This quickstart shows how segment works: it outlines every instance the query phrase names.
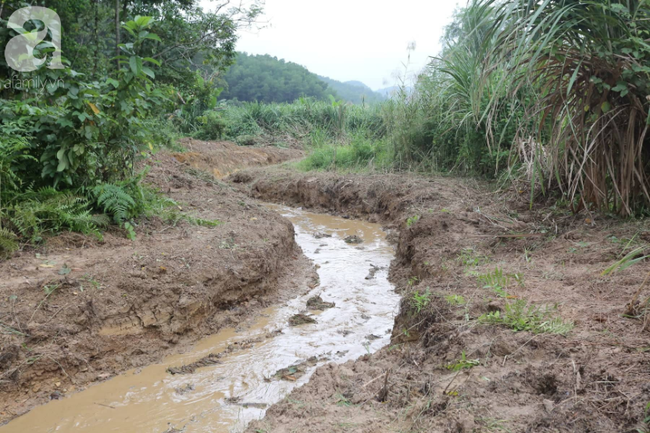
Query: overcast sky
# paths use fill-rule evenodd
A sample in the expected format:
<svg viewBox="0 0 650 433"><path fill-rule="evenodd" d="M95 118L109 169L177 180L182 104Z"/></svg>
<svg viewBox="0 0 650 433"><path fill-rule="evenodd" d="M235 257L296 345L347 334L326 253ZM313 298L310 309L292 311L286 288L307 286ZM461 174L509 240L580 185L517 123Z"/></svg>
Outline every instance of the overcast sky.
<svg viewBox="0 0 650 433"><path fill-rule="evenodd" d="M449 23L452 13L459 1L451 0L266 0L264 21L268 21L268 27L256 32L242 32L236 50L256 54L267 54L303 65L312 72L342 81L360 80L375 90L395 85L395 72L404 70L403 65L408 59L407 47L410 42L416 42L416 48L411 57L411 72L419 70L426 65L429 57L438 54L440 47L439 41L445 25ZM202 4L209 9L210 0L202 0Z"/></svg>

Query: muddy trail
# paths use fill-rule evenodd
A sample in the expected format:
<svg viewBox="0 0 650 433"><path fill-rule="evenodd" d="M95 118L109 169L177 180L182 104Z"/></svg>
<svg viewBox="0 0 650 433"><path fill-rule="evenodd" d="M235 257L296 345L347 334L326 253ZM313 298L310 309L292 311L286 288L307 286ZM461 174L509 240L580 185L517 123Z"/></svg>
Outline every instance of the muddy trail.
<svg viewBox="0 0 650 433"><path fill-rule="evenodd" d="M193 142L192 155L163 155L153 166L150 181L198 216L223 221L218 227L169 226L155 220L142 224L135 244L111 233L102 245L82 237L64 236L51 240L47 251L27 251L0 266L10 280L1 286L3 338L0 360L2 420L9 420L48 400L55 400L4 426L0 431L46 431L39 420L95 431L203 431L296 432L644 432L645 407L650 400L650 327L633 298L647 299L647 260L623 270L605 271L634 249L648 247L650 228L645 221L625 222L598 215L574 214L555 208L529 209L527 199L516 193L492 192L485 186L468 180L407 175L344 175L333 173L300 173L284 167L245 168L298 157L297 151L255 149L248 157L240 147L238 156L218 165L229 146ZM42 293L53 281L59 286L48 298ZM213 176L234 173L222 182ZM64 263L71 273L59 275ZM271 209L264 202L282 205Z"/></svg>
<svg viewBox="0 0 650 433"><path fill-rule="evenodd" d="M295 224L297 243L318 268L320 285L297 294L284 305L265 309L250 326L222 331L197 343L196 347L186 353L169 357L162 363L132 371L64 399L40 407L4 426L0 431L31 432L162 432L170 427L187 432L218 432L241 431L249 421L263 415L266 408L288 394L295 387L304 384L317 366L332 361L341 363L375 351L389 342L399 298L387 280L387 270L394 253L378 225L309 213L294 209L272 207ZM345 239L352 236L363 239L362 247L348 243ZM310 318L309 323L291 323L295 316ZM370 269L377 270L369 277Z"/></svg>
<svg viewBox="0 0 650 433"><path fill-rule="evenodd" d="M650 327L637 302L648 298L650 290L645 284L649 266L646 260L626 269L605 272L636 248L647 249L650 233L647 221L621 221L605 216L585 214L574 215L561 209L544 207L530 210L526 198L515 193L491 192L483 186L467 180L399 175L345 175L326 173L299 173L282 168L240 171L229 179L243 191L256 198L380 223L397 235L397 252L389 275L402 297L390 344L378 352L341 365L329 364L316 370L308 384L293 391L286 399L269 409L264 419L250 424L248 432L603 432L647 432L647 406L650 401Z"/></svg>
<svg viewBox="0 0 650 433"><path fill-rule="evenodd" d="M221 329L243 325L260 311L315 284L316 272L295 242L293 225L277 213L248 198L209 174L197 170L187 155L200 154L222 174L244 167L283 161L302 156L302 151L272 148L237 149L237 160L220 158L225 152L238 146L228 143L207 143L193 141L192 151L180 154L161 153L148 160L151 170L145 182L178 202L178 221L165 221L156 217L138 222L136 241L129 241L123 231L115 229L104 234L103 241L70 232L47 240L45 246L35 249L28 245L11 259L0 263L0 425L28 411L36 405L63 398L124 371L160 361L164 356L185 351L196 341ZM220 222L214 227L204 227L179 219L182 215Z"/></svg>

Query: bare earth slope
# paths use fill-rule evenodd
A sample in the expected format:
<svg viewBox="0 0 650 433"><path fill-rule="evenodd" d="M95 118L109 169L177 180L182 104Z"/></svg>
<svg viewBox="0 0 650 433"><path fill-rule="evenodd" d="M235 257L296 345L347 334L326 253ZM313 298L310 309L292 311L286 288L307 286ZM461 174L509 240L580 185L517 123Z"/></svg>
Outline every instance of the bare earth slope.
<svg viewBox="0 0 650 433"><path fill-rule="evenodd" d="M252 197L382 222L397 233L397 256L391 268L391 278L404 295L390 346L377 353L343 365L328 364L316 371L309 383L269 410L265 418L249 426L249 432L505 432L636 432L644 417L644 408L650 400L650 328L644 321L624 317L626 306L643 282L649 267L644 261L623 271L604 276L600 273L637 246L647 246L650 234L647 222L622 222L597 216L575 216L551 209L528 211L524 203L502 201L499 196L462 180L408 176L307 174L278 169L240 171L229 179ZM487 313L492 319L507 318L510 324L486 323ZM645 300L650 294L647 287L642 290Z"/></svg>
<svg viewBox="0 0 650 433"><path fill-rule="evenodd" d="M152 157L152 169L146 181L178 202L183 212L205 219L222 221L217 227L201 227L181 221L175 227L156 219L140 223L135 241L129 241L121 231L106 233L103 242L76 234L65 234L49 240L44 249L36 250L27 247L13 258L0 264L0 424L40 404L132 368L155 362L167 354L180 351L201 337L214 333L222 327L235 327L255 311L309 284L314 272L294 241L293 227L289 222L209 175L196 177L187 163L188 155L162 153ZM224 152L236 146L231 144L193 142L193 148L200 154L191 154L192 165L205 164L224 174L234 171L239 167L284 161L301 155L300 151L287 151L275 148L239 149L226 160L220 159Z"/></svg>

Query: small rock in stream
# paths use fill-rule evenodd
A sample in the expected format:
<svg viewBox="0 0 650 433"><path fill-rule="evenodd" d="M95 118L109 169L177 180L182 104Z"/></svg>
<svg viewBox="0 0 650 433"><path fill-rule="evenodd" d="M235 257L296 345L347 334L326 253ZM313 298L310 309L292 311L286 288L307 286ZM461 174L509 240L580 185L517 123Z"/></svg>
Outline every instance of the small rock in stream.
<svg viewBox="0 0 650 433"><path fill-rule="evenodd" d="M374 279L376 272L380 271L380 270L384 269L383 267L379 267L371 264L371 269L370 267L369 274L364 278L367 280Z"/></svg>
<svg viewBox="0 0 650 433"><path fill-rule="evenodd" d="M175 392L180 395L183 395L187 393L195 390L195 388L194 384L190 383L186 384L184 386L175 388Z"/></svg>
<svg viewBox="0 0 650 433"><path fill-rule="evenodd" d="M305 324L310 324L317 323L317 321L313 318L307 315L303 314L296 314L289 319L289 325L292 326L299 326Z"/></svg>
<svg viewBox="0 0 650 433"><path fill-rule="evenodd" d="M355 235L351 235L344 238L344 241L349 244L360 244L364 242L361 238Z"/></svg>
<svg viewBox="0 0 650 433"><path fill-rule="evenodd" d="M295 364L285 368L278 370L272 378L279 379L289 381L295 381L306 373L308 368L316 366L321 361L329 360L329 358L326 353L326 355L314 356L310 358L303 362Z"/></svg>
<svg viewBox="0 0 650 433"><path fill-rule="evenodd" d="M335 307L335 303L331 302L326 302L319 296L314 296L309 298L306 304L307 308L311 310L318 310L322 311L326 309L333 308Z"/></svg>

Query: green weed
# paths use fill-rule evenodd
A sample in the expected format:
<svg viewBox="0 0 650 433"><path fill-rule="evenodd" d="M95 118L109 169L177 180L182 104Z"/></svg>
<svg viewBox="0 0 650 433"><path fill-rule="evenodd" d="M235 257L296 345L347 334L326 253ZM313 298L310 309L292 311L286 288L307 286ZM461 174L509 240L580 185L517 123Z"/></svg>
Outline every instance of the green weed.
<svg viewBox="0 0 650 433"><path fill-rule="evenodd" d="M336 399L335 403L337 406L348 407L352 406L352 404L349 399L344 396L340 393L337 393L334 395L335 401Z"/></svg>
<svg viewBox="0 0 650 433"><path fill-rule="evenodd" d="M475 267L480 266L486 264L489 260L487 256L479 254L475 249L471 248L464 248L458 256L456 260L460 262L465 266L471 267Z"/></svg>
<svg viewBox="0 0 650 433"><path fill-rule="evenodd" d="M481 364L479 359L467 359L465 352L463 350L460 360L456 361L456 362L445 365L445 368L451 370L455 372L465 369L470 369Z"/></svg>
<svg viewBox="0 0 650 433"><path fill-rule="evenodd" d="M425 292L421 294L418 290L412 296L412 304L416 311L416 313L420 313L422 309L426 308L426 306L430 303L431 299L431 293L428 287Z"/></svg>
<svg viewBox="0 0 650 433"><path fill-rule="evenodd" d="M454 294L455 295L446 295L445 298L446 302L453 306L461 306L466 304L467 303L464 297L463 296Z"/></svg>
<svg viewBox="0 0 650 433"><path fill-rule="evenodd" d="M420 220L420 216L419 215L415 215L413 216L408 218L406 224L407 228L409 228Z"/></svg>
<svg viewBox="0 0 650 433"><path fill-rule="evenodd" d="M494 271L478 276L478 281L482 286L484 288L493 290L499 297L508 297L507 289L514 283L523 286L523 275L520 273L506 274L500 269L497 266Z"/></svg>
<svg viewBox="0 0 650 433"><path fill-rule="evenodd" d="M650 256L644 255L645 247L640 247L635 249L629 253L624 257L603 271L601 275L605 276L618 272L622 271L635 264L645 260Z"/></svg>
<svg viewBox="0 0 650 433"><path fill-rule="evenodd" d="M506 302L503 312L499 311L492 312L481 315L478 319L478 323L485 324L501 325L506 326L516 331L526 331L534 333L547 333L564 335L573 329L573 322L566 321L554 314L555 308L551 309L547 307L543 308L528 304L526 300L517 300L513 302Z"/></svg>

